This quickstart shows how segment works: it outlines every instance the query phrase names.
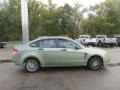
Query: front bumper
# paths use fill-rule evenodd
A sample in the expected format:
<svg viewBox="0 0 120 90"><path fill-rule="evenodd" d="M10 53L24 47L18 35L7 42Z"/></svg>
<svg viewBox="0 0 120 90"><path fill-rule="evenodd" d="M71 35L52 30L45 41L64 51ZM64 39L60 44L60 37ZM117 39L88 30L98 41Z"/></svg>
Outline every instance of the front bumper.
<svg viewBox="0 0 120 90"><path fill-rule="evenodd" d="M111 60L110 61L110 57L107 53L104 57L103 62L104 60L103 64L105 65L109 64Z"/></svg>

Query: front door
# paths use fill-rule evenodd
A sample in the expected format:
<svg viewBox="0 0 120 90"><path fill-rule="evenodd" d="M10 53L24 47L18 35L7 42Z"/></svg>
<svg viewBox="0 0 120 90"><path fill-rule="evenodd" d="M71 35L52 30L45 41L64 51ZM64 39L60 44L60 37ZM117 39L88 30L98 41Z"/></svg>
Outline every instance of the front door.
<svg viewBox="0 0 120 90"><path fill-rule="evenodd" d="M68 40L62 39L58 39L57 42L57 48L58 46L57 50L59 50L57 52L58 56L57 54L58 60L57 61L59 65L65 66L63 65L67 66L66 65L68 66L75 65L80 65L84 63L85 53L84 54L84 49L81 48L77 49L76 50L77 45L73 42Z"/></svg>

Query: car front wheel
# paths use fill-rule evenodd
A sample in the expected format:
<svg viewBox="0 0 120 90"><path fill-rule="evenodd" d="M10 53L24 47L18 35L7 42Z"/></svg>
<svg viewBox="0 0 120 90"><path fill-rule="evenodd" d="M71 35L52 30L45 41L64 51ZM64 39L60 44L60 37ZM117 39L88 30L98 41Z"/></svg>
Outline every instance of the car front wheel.
<svg viewBox="0 0 120 90"><path fill-rule="evenodd" d="M24 66L25 64L25 70L28 72L32 72L30 73L34 72L37 72L39 70L40 66L40 64L37 59L33 58L29 58L25 61Z"/></svg>
<svg viewBox="0 0 120 90"><path fill-rule="evenodd" d="M100 58L101 57L95 56L91 58L90 59L88 62L88 67L92 70L97 70L101 69L102 65L102 59Z"/></svg>

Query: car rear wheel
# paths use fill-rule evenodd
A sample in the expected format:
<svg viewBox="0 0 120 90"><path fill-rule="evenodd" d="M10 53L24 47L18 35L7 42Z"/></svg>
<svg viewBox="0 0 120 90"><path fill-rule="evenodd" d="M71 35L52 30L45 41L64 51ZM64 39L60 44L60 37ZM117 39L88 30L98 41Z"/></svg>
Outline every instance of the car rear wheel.
<svg viewBox="0 0 120 90"><path fill-rule="evenodd" d="M28 73L29 72L33 73L31 72L37 72L40 68L40 64L38 60L34 58L28 58L25 62L24 66L25 64L25 69Z"/></svg>
<svg viewBox="0 0 120 90"><path fill-rule="evenodd" d="M94 43L92 46L95 47Z"/></svg>
<svg viewBox="0 0 120 90"><path fill-rule="evenodd" d="M97 70L101 69L102 65L102 60L99 56L95 56L91 58L90 59L88 62L88 67L92 70Z"/></svg>
<svg viewBox="0 0 120 90"><path fill-rule="evenodd" d="M113 44L110 44L111 47L113 47Z"/></svg>
<svg viewBox="0 0 120 90"><path fill-rule="evenodd" d="M99 48L100 47L102 47L102 42L100 40L98 43Z"/></svg>
<svg viewBox="0 0 120 90"><path fill-rule="evenodd" d="M120 47L120 43L119 42L118 47Z"/></svg>

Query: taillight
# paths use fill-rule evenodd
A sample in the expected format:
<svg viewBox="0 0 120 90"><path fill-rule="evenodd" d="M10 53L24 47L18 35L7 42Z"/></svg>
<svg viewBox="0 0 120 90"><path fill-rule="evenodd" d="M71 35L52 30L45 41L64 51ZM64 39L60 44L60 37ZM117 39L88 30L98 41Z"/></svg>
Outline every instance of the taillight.
<svg viewBox="0 0 120 90"><path fill-rule="evenodd" d="M18 52L18 49L14 48L13 49L14 52Z"/></svg>
<svg viewBox="0 0 120 90"><path fill-rule="evenodd" d="M14 48L13 49L13 55L18 52L18 49Z"/></svg>

